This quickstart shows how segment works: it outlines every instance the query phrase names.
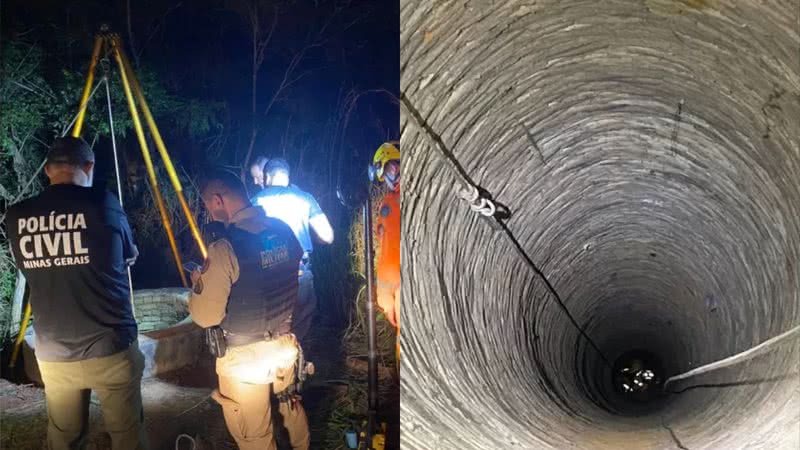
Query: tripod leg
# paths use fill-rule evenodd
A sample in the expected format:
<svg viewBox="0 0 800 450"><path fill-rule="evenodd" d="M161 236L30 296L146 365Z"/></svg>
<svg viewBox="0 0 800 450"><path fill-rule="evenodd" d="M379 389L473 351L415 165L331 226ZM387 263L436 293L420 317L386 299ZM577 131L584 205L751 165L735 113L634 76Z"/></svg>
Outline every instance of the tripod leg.
<svg viewBox="0 0 800 450"><path fill-rule="evenodd" d="M95 70L105 38L101 35L99 35L95 38L93 50L84 88L79 106L79 112L71 134L72 137L80 137L85 117L86 109L86 103L88 102L91 89L94 79Z"/></svg>
<svg viewBox="0 0 800 450"><path fill-rule="evenodd" d="M135 103L128 77L128 72L124 63L118 43L118 39L112 37L113 52L118 65L123 86L133 122L134 127L147 170L150 183L169 242L182 283L185 288L189 286L186 276L182 267L182 262L164 202L163 198L158 187L158 184L148 145L145 137L138 110Z"/></svg>

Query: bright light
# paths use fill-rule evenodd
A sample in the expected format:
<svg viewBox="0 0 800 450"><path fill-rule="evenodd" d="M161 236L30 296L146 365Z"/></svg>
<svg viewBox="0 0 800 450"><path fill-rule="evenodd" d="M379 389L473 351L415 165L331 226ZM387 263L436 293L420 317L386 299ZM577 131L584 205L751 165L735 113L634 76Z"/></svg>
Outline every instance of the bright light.
<svg viewBox="0 0 800 450"><path fill-rule="evenodd" d="M289 176L288 172L281 170L275 172L269 176L269 184L276 186L289 186Z"/></svg>
<svg viewBox="0 0 800 450"><path fill-rule="evenodd" d="M305 199L292 193L283 193L279 195L264 196L256 198L256 203L263 208L267 216L281 220L289 226L297 237L305 228L304 217L307 217L310 206Z"/></svg>
<svg viewBox="0 0 800 450"><path fill-rule="evenodd" d="M278 370L290 367L295 363L298 355L298 349L291 339L278 339L271 341L263 341L241 346L228 348L226 355L218 360L217 371L220 375L230 376L244 383L259 384L268 384L275 381Z"/></svg>

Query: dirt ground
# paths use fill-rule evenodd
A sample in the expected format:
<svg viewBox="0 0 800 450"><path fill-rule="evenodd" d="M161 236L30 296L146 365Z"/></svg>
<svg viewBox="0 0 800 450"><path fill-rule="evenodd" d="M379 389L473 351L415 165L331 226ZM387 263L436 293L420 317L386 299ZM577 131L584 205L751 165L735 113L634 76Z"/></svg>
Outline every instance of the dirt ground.
<svg viewBox="0 0 800 450"><path fill-rule="evenodd" d="M226 429L220 406L209 397L216 384L212 358L206 357L196 366L163 376L142 380L142 390L146 425L152 450L171 450L176 448L175 441L180 434L186 434L199 440L195 450L224 450L237 448ZM343 386L341 381L348 372L345 366L348 360L338 347L338 339L330 339L337 330L317 328L306 351L307 358L315 363L318 373L306 383L303 393L303 402L309 416L312 438L312 449L333 450L345 448L343 444L336 446L330 440L331 428L328 422L334 414L331 406L338 404L336 399L341 398ZM16 384L0 378L0 450L40 450L44 448L47 420L43 388L31 385ZM90 409L90 435L87 450L110 449L110 438L104 431L99 406L94 398ZM399 420L399 414L395 417L396 406L386 405L382 413L390 423ZM349 374L361 372L360 362L351 361ZM190 442L184 439L178 449L192 449ZM388 381L391 372L383 369L381 378ZM389 440L399 442L399 438L390 434Z"/></svg>
<svg viewBox="0 0 800 450"><path fill-rule="evenodd" d="M146 421L151 447L155 449L173 449L177 435L184 433L198 436L216 444L209 448L220 449L236 449L226 431L220 408L207 397L213 388L201 380L212 378L204 374L209 367L197 366L194 374L186 373L180 374L181 382L193 378L202 386L178 385L178 374L172 374L173 380L151 378L142 381L142 390ZM0 448L12 450L39 450L45 448L45 437L47 420L43 388L27 385L16 385L6 380L0 380L0 431ZM93 397L90 409L90 435L87 450L97 450L110 448L110 439L104 431L99 405ZM182 448L192 448L185 440Z"/></svg>

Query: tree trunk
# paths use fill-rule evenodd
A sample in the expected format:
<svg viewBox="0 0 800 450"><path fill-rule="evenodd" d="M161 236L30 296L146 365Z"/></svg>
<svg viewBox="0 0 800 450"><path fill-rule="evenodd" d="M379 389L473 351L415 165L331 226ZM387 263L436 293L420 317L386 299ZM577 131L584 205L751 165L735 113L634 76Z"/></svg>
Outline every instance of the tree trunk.
<svg viewBox="0 0 800 450"><path fill-rule="evenodd" d="M258 38L259 32L259 27L257 17L258 12L255 9L251 18L252 36L252 67L251 80L252 84L251 105L251 131L250 140L246 154L242 164L240 175L243 183L247 185L246 175L248 170L249 162L252 156L257 135L256 104L257 106L257 77L260 66L259 55L259 42Z"/></svg>

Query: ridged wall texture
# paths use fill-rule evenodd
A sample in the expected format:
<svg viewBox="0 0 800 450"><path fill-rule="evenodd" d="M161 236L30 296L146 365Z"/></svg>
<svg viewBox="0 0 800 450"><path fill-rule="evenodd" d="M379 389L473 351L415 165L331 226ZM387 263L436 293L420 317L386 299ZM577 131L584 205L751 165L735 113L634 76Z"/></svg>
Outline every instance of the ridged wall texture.
<svg viewBox="0 0 800 450"><path fill-rule="evenodd" d="M644 348L661 357L667 377L734 355L800 324L800 3L796 0L577 1L401 1L401 91L472 179L512 212L505 224L557 290L572 315L611 362L627 350ZM428 144L416 119L401 115L403 163L402 222L402 443L404 449L800 449L800 347L796 338L755 359L677 384L673 393L640 409L632 408L609 388L609 370L503 234L457 197L462 185L442 153Z"/></svg>

